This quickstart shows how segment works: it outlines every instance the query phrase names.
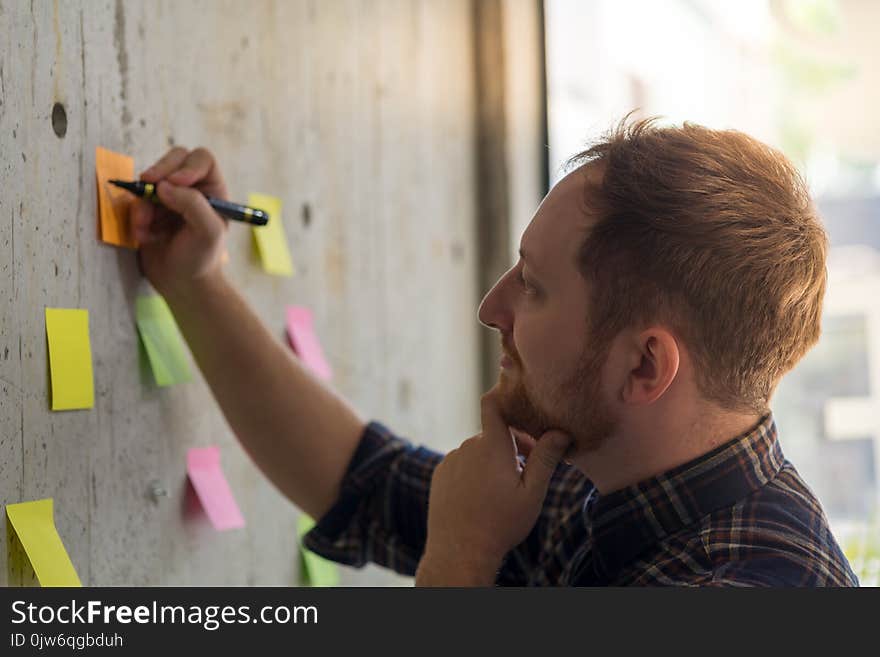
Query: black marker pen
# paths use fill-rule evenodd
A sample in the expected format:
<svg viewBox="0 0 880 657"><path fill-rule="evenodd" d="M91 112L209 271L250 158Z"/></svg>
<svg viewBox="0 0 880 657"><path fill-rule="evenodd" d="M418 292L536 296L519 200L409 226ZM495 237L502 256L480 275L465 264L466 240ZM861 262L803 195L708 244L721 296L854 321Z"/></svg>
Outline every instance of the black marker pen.
<svg viewBox="0 0 880 657"><path fill-rule="evenodd" d="M205 195L207 200L213 209L221 215L230 219L244 222L259 226L267 225L269 218L269 214L263 210L242 205ZM159 200L156 191L155 184L139 181L128 182L117 180L109 180L108 182L129 192L158 204Z"/></svg>

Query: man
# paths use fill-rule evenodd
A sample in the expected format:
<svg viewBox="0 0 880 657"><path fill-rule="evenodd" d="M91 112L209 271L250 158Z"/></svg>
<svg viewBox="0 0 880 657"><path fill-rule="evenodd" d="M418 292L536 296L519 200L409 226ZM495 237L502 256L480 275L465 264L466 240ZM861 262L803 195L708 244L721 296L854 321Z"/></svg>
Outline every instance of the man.
<svg viewBox="0 0 880 657"><path fill-rule="evenodd" d="M783 155L743 134L691 126L662 128L650 120L622 125L572 161L578 166L546 196L522 237L519 261L498 282L480 306L479 320L499 331L504 351L498 384L482 398L482 431L445 456L409 444L378 423L365 424L344 401L310 375L268 332L224 278L220 264L225 225L193 187L216 196L227 196L221 173L208 151L174 149L141 176L156 183L166 211L141 203L132 214L145 273L169 303L203 373L240 442L276 486L318 522L306 539L307 546L328 558L359 566L370 560L416 577L417 585L858 585L830 530L820 504L781 451L769 403L778 381L818 341L825 282L826 237L799 174Z"/></svg>

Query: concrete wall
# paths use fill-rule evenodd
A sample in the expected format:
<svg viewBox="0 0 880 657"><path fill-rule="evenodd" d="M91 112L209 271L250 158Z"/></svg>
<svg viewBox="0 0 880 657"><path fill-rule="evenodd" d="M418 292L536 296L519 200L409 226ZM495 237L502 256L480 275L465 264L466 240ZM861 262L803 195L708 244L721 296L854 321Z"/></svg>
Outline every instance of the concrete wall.
<svg viewBox="0 0 880 657"><path fill-rule="evenodd" d="M163 2L0 0L0 433L0 504L54 497L57 526L84 585L200 585L291 584L296 582L295 509L266 482L237 444L203 380L161 390L140 379L133 301L146 288L132 253L96 241L94 155L96 144L131 154L142 169L173 144L210 146L221 162L235 200L257 190L283 198L285 223L298 276L286 280L263 274L254 261L247 229L231 227L229 274L281 339L284 304L308 304L336 375L334 384L363 411L421 442L446 450L479 429L479 379L475 231L473 11L471 1L335 1ZM44 315L46 305L89 309L97 401L92 411L50 412ZM221 445L223 465L248 524L245 530L221 533L184 518L186 448L212 443ZM402 582L370 570L344 573L344 583ZM67 131L62 139L54 133L50 115L56 101L66 109ZM152 480L159 480L171 494L155 504L147 493ZM0 583L21 583L22 572L0 568ZM7 553L7 537L0 531L0 554Z"/></svg>

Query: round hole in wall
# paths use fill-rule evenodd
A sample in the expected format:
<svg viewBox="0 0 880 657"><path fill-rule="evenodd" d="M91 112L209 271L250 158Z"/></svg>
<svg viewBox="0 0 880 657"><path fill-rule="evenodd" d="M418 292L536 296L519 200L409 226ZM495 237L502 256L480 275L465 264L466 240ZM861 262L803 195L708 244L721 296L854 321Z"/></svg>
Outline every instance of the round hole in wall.
<svg viewBox="0 0 880 657"><path fill-rule="evenodd" d="M60 103L56 102L53 107L51 117L53 129L55 133L59 138L63 138L66 134L67 126L67 119L65 107Z"/></svg>

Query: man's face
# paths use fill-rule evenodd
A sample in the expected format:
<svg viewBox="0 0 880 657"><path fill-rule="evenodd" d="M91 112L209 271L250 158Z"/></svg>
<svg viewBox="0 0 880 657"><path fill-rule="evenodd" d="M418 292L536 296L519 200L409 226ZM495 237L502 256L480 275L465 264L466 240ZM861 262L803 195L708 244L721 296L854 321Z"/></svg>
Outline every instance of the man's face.
<svg viewBox="0 0 880 657"><path fill-rule="evenodd" d="M544 200L522 236L519 261L501 278L483 300L479 312L480 322L499 330L504 352L499 379L502 412L508 424L538 438L548 429L561 429L573 436L576 448L568 454L596 449L614 429L616 421L602 385L602 372L607 349L602 345L591 344L588 333L588 284L577 269L577 252L594 220L583 207L584 175L597 175L587 167L574 171L557 184Z"/></svg>

